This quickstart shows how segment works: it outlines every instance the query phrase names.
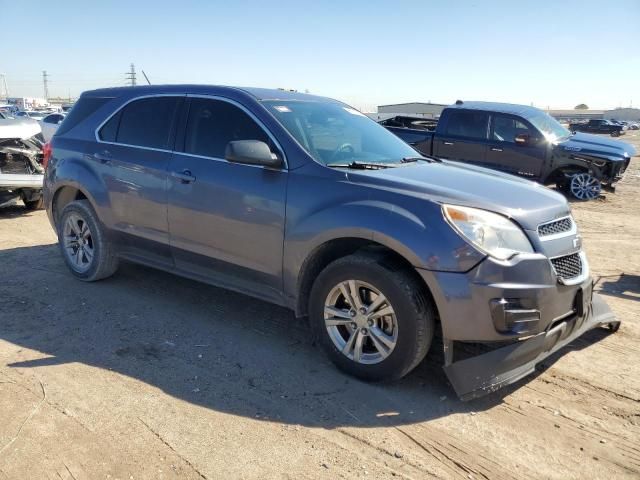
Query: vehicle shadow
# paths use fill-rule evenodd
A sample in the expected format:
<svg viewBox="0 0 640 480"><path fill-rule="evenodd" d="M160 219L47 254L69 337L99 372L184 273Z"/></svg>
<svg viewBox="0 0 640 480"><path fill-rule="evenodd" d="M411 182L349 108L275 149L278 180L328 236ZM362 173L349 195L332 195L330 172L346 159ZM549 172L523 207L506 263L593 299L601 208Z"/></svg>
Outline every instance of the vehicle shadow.
<svg viewBox="0 0 640 480"><path fill-rule="evenodd" d="M81 283L68 272L59 254L57 244L0 250L0 262L5 273L0 278L0 339L42 353L44 358L7 364L9 368L24 369L77 362L126 375L158 388L172 396L207 408L247 417L326 428L346 426L371 427L410 424L458 413L486 410L500 403L504 397L528 381L530 377L481 399L465 403L458 400L441 370L442 355L436 348L415 371L400 381L384 384L370 384L356 380L339 372L313 343L307 323L296 319L290 311L238 294L144 267L124 263L114 277L97 283Z"/></svg>
<svg viewBox="0 0 640 480"><path fill-rule="evenodd" d="M29 216L33 215L35 212L26 208L22 203L14 202L13 201L9 204L3 204L3 206L0 206L1 210L0 220L7 218L13 218Z"/></svg>
<svg viewBox="0 0 640 480"><path fill-rule="evenodd" d="M595 283L596 290L605 295L613 296L624 299L636 301L640 301L640 275L619 274L621 275L600 276Z"/></svg>

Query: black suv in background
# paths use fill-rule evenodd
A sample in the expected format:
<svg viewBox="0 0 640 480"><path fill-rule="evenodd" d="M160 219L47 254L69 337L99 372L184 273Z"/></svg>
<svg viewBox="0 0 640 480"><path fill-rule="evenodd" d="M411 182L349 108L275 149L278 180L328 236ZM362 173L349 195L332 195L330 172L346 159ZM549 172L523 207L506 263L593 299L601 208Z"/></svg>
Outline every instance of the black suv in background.
<svg viewBox="0 0 640 480"><path fill-rule="evenodd" d="M473 164L521 176L546 185L555 184L578 200L589 200L598 197L603 187L612 190L625 172L631 158L636 152L633 146L619 141L582 133L572 133L548 114L534 107L500 103L458 101L455 105L445 108L436 124L431 120L401 116L385 119L380 123L425 155Z"/></svg>

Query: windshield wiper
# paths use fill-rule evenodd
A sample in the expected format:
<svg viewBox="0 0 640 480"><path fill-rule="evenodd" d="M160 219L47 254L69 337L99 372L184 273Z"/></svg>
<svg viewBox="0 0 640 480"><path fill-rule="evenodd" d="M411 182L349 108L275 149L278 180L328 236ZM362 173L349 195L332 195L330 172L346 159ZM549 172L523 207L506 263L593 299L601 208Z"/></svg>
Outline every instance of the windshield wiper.
<svg viewBox="0 0 640 480"><path fill-rule="evenodd" d="M406 157L402 158L401 162L404 163L411 163L419 161L436 162L441 162L441 160L435 157L427 156L417 156L413 157Z"/></svg>
<svg viewBox="0 0 640 480"><path fill-rule="evenodd" d="M377 169L392 168L398 166L393 164L388 163L364 162L354 160L349 163L330 163L325 166L332 168L340 168L363 169Z"/></svg>

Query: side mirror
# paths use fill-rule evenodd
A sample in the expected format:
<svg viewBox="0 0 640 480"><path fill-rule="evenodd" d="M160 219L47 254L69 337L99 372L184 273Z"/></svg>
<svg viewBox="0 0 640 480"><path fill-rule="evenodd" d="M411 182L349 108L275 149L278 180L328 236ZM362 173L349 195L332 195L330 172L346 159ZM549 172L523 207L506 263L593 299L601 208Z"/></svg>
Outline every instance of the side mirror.
<svg viewBox="0 0 640 480"><path fill-rule="evenodd" d="M532 139L529 134L519 134L515 136L514 141L516 144L524 146L528 145L532 143L533 143Z"/></svg>
<svg viewBox="0 0 640 480"><path fill-rule="evenodd" d="M276 154L272 153L268 145L262 141L254 140L240 140L238 141L232 141L227 144L225 152L225 159L230 162L243 164L264 166L270 168L280 168L282 165L282 160Z"/></svg>

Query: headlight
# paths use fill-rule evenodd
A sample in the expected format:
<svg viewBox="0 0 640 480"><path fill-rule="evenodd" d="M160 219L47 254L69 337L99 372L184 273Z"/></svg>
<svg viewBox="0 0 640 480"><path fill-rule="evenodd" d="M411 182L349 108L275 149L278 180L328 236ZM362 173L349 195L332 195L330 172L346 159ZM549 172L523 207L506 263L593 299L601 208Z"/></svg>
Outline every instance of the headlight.
<svg viewBox="0 0 640 480"><path fill-rule="evenodd" d="M506 260L518 253L534 253L530 242L521 228L505 216L484 210L467 207L448 205L442 205L444 217L458 233L480 250L500 260Z"/></svg>

